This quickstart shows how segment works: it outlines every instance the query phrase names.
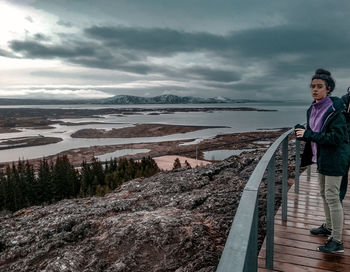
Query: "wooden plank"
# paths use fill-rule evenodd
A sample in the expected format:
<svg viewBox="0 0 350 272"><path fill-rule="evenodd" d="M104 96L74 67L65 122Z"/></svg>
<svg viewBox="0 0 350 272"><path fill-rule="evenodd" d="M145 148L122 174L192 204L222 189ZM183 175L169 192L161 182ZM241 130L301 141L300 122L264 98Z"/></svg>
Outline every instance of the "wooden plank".
<svg viewBox="0 0 350 272"><path fill-rule="evenodd" d="M287 238L294 240L303 241L316 242L320 244L324 244L327 239L328 238L323 236L319 236L311 235L309 231L310 230L305 230L305 233L301 234L293 233L292 235L290 232L282 231L277 231L276 229L275 234L276 237ZM343 242L350 242L350 236L343 235Z"/></svg>
<svg viewBox="0 0 350 272"><path fill-rule="evenodd" d="M350 199L346 198L343 202L344 210L344 227L343 231L344 253L340 254L328 254L317 251L317 247L325 242L328 237L322 237L311 235L309 231L311 228L318 227L324 222L323 202L320 196L319 189L319 185L317 180L318 176L315 172L315 168L313 165L311 179L307 180L306 174L300 175L299 194L294 194L294 184L290 189L288 193L288 208L287 212L288 220L287 222L282 221L280 208L275 216L274 261L274 270L267 270L265 267L265 256L266 252L265 243L263 244L259 254L258 265L259 263L259 271L308 271L313 272L320 271L350 271Z"/></svg>
<svg viewBox="0 0 350 272"><path fill-rule="evenodd" d="M334 272L334 270L329 270L317 268L295 264L285 263L287 262L274 261L274 269L278 271L295 272ZM259 270L261 266L263 269L265 264L265 259L261 258L258 259ZM269 270L267 271L271 271L273 270Z"/></svg>
<svg viewBox="0 0 350 272"><path fill-rule="evenodd" d="M350 264L341 263L337 261L336 260L336 259L329 261L326 260L326 258L316 259L299 256L286 254L281 254L277 252L275 254L275 260L279 261L280 262L292 264L297 265L301 265L307 267L319 268L327 270L336 271L350 271ZM324 255L328 255L330 254L326 254Z"/></svg>
<svg viewBox="0 0 350 272"><path fill-rule="evenodd" d="M305 257L309 258L323 260L321 259L331 262L337 262L345 264L350 265L350 256L348 256L340 254L326 254L316 250L310 250L299 248L291 247L283 245L275 245L275 250L276 254L294 255L297 256ZM266 249L262 249L261 252L260 256L265 258L266 253Z"/></svg>
<svg viewBox="0 0 350 272"><path fill-rule="evenodd" d="M307 224L303 222L292 222L294 221L281 222L281 220L275 220L275 225L283 225L288 227L304 229L308 230L315 227L319 227L321 225L315 224ZM343 235L350 235L350 231L348 228L344 228L343 231Z"/></svg>
<svg viewBox="0 0 350 272"><path fill-rule="evenodd" d="M290 215L288 218L288 221L295 222L302 222L308 224L316 225L317 227L324 223L325 222L325 218L319 217L320 218L310 216L306 216L303 218L302 218L295 216ZM282 219L281 216L282 215L276 215L275 219L277 220ZM349 225L350 223L350 221L348 220L344 220L344 224L347 225Z"/></svg>
<svg viewBox="0 0 350 272"><path fill-rule="evenodd" d="M277 271L279 270L271 270L263 268L259 268L258 271L261 272L266 272Z"/></svg>
<svg viewBox="0 0 350 272"><path fill-rule="evenodd" d="M283 231L288 233L305 234L309 234L309 229L295 228L291 228L287 227L282 224L275 224L275 230L278 231ZM350 231L347 229L345 229L343 234L344 238L346 235L346 237L350 236Z"/></svg>

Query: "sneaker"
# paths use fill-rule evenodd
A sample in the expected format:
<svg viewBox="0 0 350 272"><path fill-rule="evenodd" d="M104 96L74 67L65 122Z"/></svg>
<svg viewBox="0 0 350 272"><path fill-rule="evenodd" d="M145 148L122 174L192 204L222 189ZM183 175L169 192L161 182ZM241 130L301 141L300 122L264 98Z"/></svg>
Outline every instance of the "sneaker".
<svg viewBox="0 0 350 272"><path fill-rule="evenodd" d="M310 232L310 233L314 235L329 236L331 235L332 230L326 227L325 224L322 224L320 227L311 229Z"/></svg>
<svg viewBox="0 0 350 272"><path fill-rule="evenodd" d="M330 237L326 242L324 245L318 247L318 250L322 252L329 253L340 253L344 252L344 250L343 243L334 239L332 238L334 237Z"/></svg>

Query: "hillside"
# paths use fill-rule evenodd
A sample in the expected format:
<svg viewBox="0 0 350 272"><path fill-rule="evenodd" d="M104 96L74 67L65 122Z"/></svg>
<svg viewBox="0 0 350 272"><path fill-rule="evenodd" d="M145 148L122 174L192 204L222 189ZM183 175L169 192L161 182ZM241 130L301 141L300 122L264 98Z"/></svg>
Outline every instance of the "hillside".
<svg viewBox="0 0 350 272"><path fill-rule="evenodd" d="M146 179L139 179L128 182L112 193L100 198L96 197L64 200L52 205L43 207L37 206L21 210L14 214L0 217L0 270L4 272L15 271L69 271L73 272L88 271L172 271L183 272L191 271L210 272L215 270L222 252L239 199L246 182L263 152L263 150L232 157L222 162L193 169L184 169L161 173ZM264 225L265 196L262 192L260 204L260 225Z"/></svg>

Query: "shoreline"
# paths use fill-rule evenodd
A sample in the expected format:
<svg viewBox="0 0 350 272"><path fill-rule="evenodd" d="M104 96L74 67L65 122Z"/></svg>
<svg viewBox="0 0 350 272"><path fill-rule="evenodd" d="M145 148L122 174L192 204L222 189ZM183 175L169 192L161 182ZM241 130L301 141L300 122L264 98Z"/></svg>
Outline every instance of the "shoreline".
<svg viewBox="0 0 350 272"><path fill-rule="evenodd" d="M112 128L111 130L99 129L82 129L77 131L70 136L73 138L127 138L134 137L132 138L142 137L154 137L167 136L173 134L184 133L191 132L204 129L226 128L222 126L204 126L182 125L156 124L137 124L133 127L117 128Z"/></svg>
<svg viewBox="0 0 350 272"><path fill-rule="evenodd" d="M264 131L246 132L217 135L216 137L209 139L205 139L198 143L188 144L195 139L147 143L122 144L112 145L93 146L66 150L54 155L44 157L49 160L54 160L58 156L67 156L73 165L77 167L80 166L83 161L91 162L94 157L114 152L119 150L130 149L147 149L151 151L144 153L138 153L134 155L125 155L120 157L138 159L149 156L153 158L154 157L170 156L173 155L181 156L192 159L204 160L204 152L209 151L226 149L235 150L252 149L258 150L267 149L273 141L283 133L286 129L282 129L278 131ZM31 159L27 160L35 166L38 166L43 157L39 158ZM9 164L18 162L16 161L0 163L0 167L4 167ZM205 161L213 162L210 159ZM188 145L181 145L186 143Z"/></svg>

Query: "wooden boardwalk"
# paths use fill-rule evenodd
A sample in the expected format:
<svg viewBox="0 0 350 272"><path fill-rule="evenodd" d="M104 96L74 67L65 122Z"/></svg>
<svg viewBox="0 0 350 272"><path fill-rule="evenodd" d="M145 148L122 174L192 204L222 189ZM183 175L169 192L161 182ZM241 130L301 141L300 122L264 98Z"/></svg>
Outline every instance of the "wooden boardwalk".
<svg viewBox="0 0 350 272"><path fill-rule="evenodd" d="M319 188L317 180L317 174L314 167L312 167L311 176L310 180L307 180L306 171L300 176L299 190L299 194L294 194L294 184L290 189L288 193L288 222L283 222L281 218L281 207L275 216L274 257L274 270L269 270L265 268L265 241L259 255L259 271L286 271L290 272L299 271L306 272L323 271L339 271L350 272L350 197L348 192L343 202L345 215L343 233L344 253L336 254L328 254L317 251L317 247L325 242L327 238L314 236L310 234L309 229L320 226L324 221L323 208L322 200L319 194Z"/></svg>

